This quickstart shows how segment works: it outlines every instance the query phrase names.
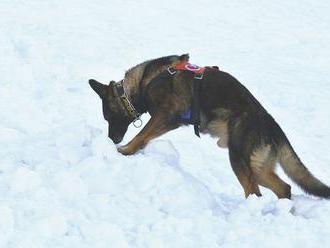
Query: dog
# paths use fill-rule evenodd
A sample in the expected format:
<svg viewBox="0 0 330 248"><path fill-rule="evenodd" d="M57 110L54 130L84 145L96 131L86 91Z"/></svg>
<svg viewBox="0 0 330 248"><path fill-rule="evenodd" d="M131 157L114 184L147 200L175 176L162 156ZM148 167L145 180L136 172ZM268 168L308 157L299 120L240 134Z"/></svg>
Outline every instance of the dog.
<svg viewBox="0 0 330 248"><path fill-rule="evenodd" d="M171 130L172 130L188 123L181 118L183 114L190 110L194 102L198 102L199 129L201 133L207 133L214 137L218 138L217 145L222 148L228 148L230 161L233 170L243 188L246 197L252 194L261 196L259 185L269 188L280 198L291 198L291 186L278 177L274 171L277 161L281 165L285 173L307 193L324 198L330 198L330 188L312 175L300 160L283 131L274 119L248 90L239 81L229 74L220 70L206 68L199 81L198 94L194 94L195 89L196 73L190 70L168 70L181 63L188 63L189 55L185 54L180 56L174 55L151 60L141 63L127 71L123 80L118 82L111 81L108 86L91 79L89 83L93 90L101 97L104 117L108 122L108 136L116 144L121 142L130 124L138 122L142 113L149 112L151 118L141 131L127 144L117 148L119 152L125 155L132 155L147 145L149 141Z"/></svg>

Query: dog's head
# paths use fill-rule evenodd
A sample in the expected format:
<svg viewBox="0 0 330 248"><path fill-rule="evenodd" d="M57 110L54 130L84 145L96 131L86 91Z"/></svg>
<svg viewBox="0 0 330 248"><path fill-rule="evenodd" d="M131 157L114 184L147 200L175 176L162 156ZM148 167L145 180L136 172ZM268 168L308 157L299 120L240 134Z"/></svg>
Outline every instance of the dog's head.
<svg viewBox="0 0 330 248"><path fill-rule="evenodd" d="M128 128L129 124L133 121L132 117L127 115L127 111L120 100L115 91L113 85L114 82L110 82L110 85L105 85L100 83L95 80L91 79L89 83L92 88L102 99L103 111L104 118L108 121L108 137L116 144L121 142ZM189 55L187 54L180 55L182 56L173 55L147 61L137 65L126 72L125 77L125 82L130 86L132 91L138 91L141 84L140 81L149 82L157 75L168 68L169 66L173 66L177 63L184 60L189 61Z"/></svg>
<svg viewBox="0 0 330 248"><path fill-rule="evenodd" d="M125 110L123 108L122 104L120 104L120 100L116 97L114 91L112 86L111 88L111 81L110 85L105 85L92 79L88 81L92 88L100 97L102 101L103 114L104 118L108 123L108 137L116 144L121 142L127 130L129 125L133 121L130 117L124 114Z"/></svg>

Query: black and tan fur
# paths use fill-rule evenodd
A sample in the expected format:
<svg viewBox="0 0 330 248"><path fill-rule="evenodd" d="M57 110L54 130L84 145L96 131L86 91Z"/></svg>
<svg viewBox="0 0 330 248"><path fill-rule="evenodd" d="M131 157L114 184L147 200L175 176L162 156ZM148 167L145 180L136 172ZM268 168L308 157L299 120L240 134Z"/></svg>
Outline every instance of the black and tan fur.
<svg viewBox="0 0 330 248"><path fill-rule="evenodd" d="M277 176L274 172L275 164L279 162L286 174L306 192L317 196L330 198L330 188L314 177L302 163L282 130L276 122L246 88L232 76L226 72L209 69L205 71L204 76L200 84L199 98L201 115L201 132L218 138L218 146L223 148L228 147L231 166L244 190L246 198L250 193L260 196L259 185L269 188L280 198L291 198L291 187ZM192 85L194 74L189 71L178 71L175 75L171 75L166 71L167 67L172 66L182 60L189 60L187 55L180 56L170 56L148 61L136 66L127 72L125 76L124 86L137 110L142 113L148 111L152 117L139 134L132 139L127 145L119 147L118 151L125 155L133 154L144 147L149 141L184 124L179 116L190 108L192 101ZM121 141L131 121L124 113L121 105L116 98L110 86L103 85L94 80L90 80L90 86L102 97L104 118L109 121L109 136L116 144Z"/></svg>

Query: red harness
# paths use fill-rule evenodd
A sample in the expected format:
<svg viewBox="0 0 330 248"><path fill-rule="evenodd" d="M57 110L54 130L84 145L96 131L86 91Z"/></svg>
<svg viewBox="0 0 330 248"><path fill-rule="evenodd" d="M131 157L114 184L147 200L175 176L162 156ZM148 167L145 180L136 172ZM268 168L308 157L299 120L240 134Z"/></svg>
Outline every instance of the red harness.
<svg viewBox="0 0 330 248"><path fill-rule="evenodd" d="M179 63L172 69L177 70L185 71L185 70L193 72L195 75L195 79L202 79L205 71L207 69L219 70L219 67L217 66L211 66L201 67L197 65L193 64L190 63L186 61L183 61Z"/></svg>
<svg viewBox="0 0 330 248"><path fill-rule="evenodd" d="M206 68L207 67L201 67L190 63L186 61L183 61L179 63L174 67L177 70L186 70L191 71L198 75L199 75L203 74Z"/></svg>

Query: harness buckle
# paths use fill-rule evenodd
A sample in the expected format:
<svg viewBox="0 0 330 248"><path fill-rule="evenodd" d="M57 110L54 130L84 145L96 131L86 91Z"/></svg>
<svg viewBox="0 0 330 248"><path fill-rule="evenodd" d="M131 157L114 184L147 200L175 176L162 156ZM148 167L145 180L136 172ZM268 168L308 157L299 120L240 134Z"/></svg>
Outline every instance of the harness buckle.
<svg viewBox="0 0 330 248"><path fill-rule="evenodd" d="M200 73L202 74L195 74L194 79L200 80L203 79L204 73Z"/></svg>
<svg viewBox="0 0 330 248"><path fill-rule="evenodd" d="M172 67L168 67L167 70L168 71L170 75L174 75L177 71L173 68Z"/></svg>
<svg viewBox="0 0 330 248"><path fill-rule="evenodd" d="M134 121L133 119L133 123L134 127L139 128L143 125L143 122L140 117L137 117Z"/></svg>

